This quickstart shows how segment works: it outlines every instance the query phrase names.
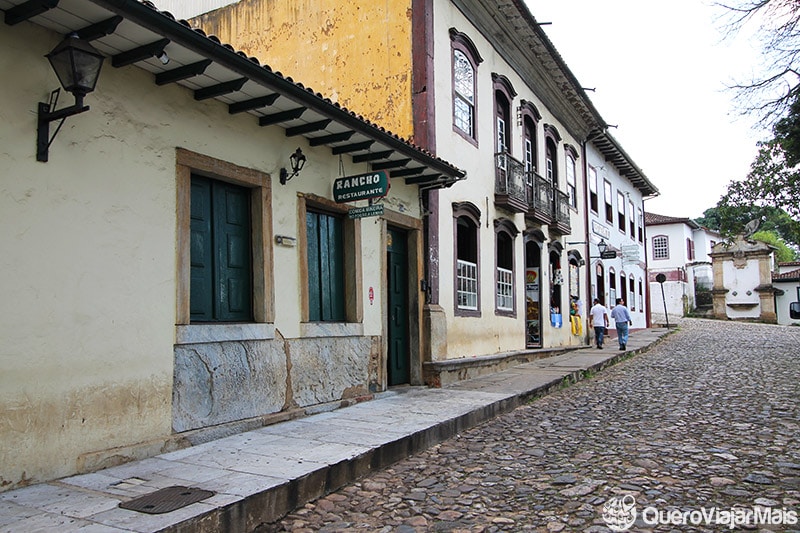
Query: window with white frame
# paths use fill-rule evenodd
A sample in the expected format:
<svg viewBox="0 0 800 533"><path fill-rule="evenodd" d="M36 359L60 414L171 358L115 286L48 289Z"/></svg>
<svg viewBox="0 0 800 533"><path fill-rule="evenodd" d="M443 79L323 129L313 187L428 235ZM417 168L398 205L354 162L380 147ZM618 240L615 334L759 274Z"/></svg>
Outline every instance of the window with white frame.
<svg viewBox="0 0 800 533"><path fill-rule="evenodd" d="M629 301L630 311L636 311L636 303L635 282L634 275L630 275L629 280Z"/></svg>
<svg viewBox="0 0 800 533"><path fill-rule="evenodd" d="M638 241L643 244L644 226L644 221L642 209L638 207L637 211L638 229Z"/></svg>
<svg viewBox="0 0 800 533"><path fill-rule="evenodd" d="M652 240L653 259L656 260L665 259L669 259L669 240L667 236L663 235L654 236Z"/></svg>
<svg viewBox="0 0 800 533"><path fill-rule="evenodd" d="M640 313L645 311L644 306L645 308L645 305L643 297L643 282L641 278L640 278L638 283L639 305L639 309Z"/></svg>
<svg viewBox="0 0 800 533"><path fill-rule="evenodd" d="M567 189L569 205L573 207L577 207L576 188L576 163L574 158L571 154L567 154L566 159L566 177Z"/></svg>
<svg viewBox="0 0 800 533"><path fill-rule="evenodd" d="M593 212L598 213L598 180L597 171L593 166L589 166L588 172L589 176L589 193L590 191L589 200L590 208Z"/></svg>
<svg viewBox="0 0 800 533"><path fill-rule="evenodd" d="M454 108L454 126L466 136L471 138L475 137L474 119L475 115L475 69L465 53L460 50L454 50L453 55Z"/></svg>
<svg viewBox="0 0 800 533"><path fill-rule="evenodd" d="M605 211L606 221L609 223L613 223L613 206L612 191L611 182L604 180L604 197Z"/></svg>
<svg viewBox="0 0 800 533"><path fill-rule="evenodd" d="M497 232L496 241L496 260L497 264L496 281L496 306L498 311L514 311L514 282L513 259L513 239L506 231Z"/></svg>
<svg viewBox="0 0 800 533"><path fill-rule="evenodd" d="M631 239L636 239L636 219L634 218L635 210L633 202L629 200L628 208L629 226Z"/></svg>
<svg viewBox="0 0 800 533"><path fill-rule="evenodd" d="M456 243L455 286L456 299L455 304L456 315L464 316L478 316L480 307L479 294L479 242L480 212L472 203L454 204L455 239Z"/></svg>
<svg viewBox="0 0 800 533"><path fill-rule="evenodd" d="M473 144L477 144L476 114L477 98L477 69L482 60L472 40L465 34L454 28L449 29L451 42L452 56L453 119L453 129Z"/></svg>
<svg viewBox="0 0 800 533"><path fill-rule="evenodd" d="M621 192L618 191L617 194L618 221L618 229L624 233L626 230L626 217L625 213L626 209L625 204L625 195Z"/></svg>

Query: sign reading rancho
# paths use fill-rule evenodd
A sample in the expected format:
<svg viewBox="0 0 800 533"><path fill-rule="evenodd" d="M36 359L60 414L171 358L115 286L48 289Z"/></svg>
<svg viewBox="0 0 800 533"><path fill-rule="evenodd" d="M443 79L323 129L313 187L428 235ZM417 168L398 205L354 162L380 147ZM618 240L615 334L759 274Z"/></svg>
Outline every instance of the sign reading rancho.
<svg viewBox="0 0 800 533"><path fill-rule="evenodd" d="M388 191L389 185L388 174L384 171L377 171L359 175L338 178L334 181L333 188L333 194L335 202L342 203L371 198L382 197L386 195Z"/></svg>

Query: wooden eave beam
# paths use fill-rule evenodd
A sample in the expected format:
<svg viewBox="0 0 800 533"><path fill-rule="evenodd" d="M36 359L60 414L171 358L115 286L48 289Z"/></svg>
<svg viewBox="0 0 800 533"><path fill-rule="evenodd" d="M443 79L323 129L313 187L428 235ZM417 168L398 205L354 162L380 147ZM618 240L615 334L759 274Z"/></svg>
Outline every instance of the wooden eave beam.
<svg viewBox="0 0 800 533"><path fill-rule="evenodd" d="M270 106L275 102L280 95L278 93L274 93L268 95L247 100L230 104L229 105L229 114L235 114Z"/></svg>
<svg viewBox="0 0 800 533"><path fill-rule="evenodd" d="M287 137L295 136L318 131L325 129L332 121L332 119L326 119L319 121L305 124L288 128L284 131Z"/></svg>
<svg viewBox="0 0 800 533"><path fill-rule="evenodd" d="M195 100L203 100L220 96L234 92L239 91L248 80L247 78L240 78L226 82L225 82L195 90L194 95Z"/></svg>
<svg viewBox="0 0 800 533"><path fill-rule="evenodd" d="M299 118L308 109L305 107L302 107L263 116L259 118L259 126L267 126Z"/></svg>
<svg viewBox="0 0 800 533"><path fill-rule="evenodd" d="M118 68L151 58L161 53L170 41L169 39L161 39L117 54L112 57L112 66Z"/></svg>
<svg viewBox="0 0 800 533"><path fill-rule="evenodd" d="M213 61L209 59L206 59L168 71L163 72L156 75L156 85L164 85L193 77L202 74L207 67L211 65Z"/></svg>

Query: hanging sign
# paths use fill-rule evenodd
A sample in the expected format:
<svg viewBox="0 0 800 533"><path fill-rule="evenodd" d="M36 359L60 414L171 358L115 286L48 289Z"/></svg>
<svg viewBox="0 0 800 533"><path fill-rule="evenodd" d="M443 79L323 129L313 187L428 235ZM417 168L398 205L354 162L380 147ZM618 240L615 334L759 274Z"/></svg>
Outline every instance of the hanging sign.
<svg viewBox="0 0 800 533"><path fill-rule="evenodd" d="M349 176L335 179L333 185L333 193L334 201L338 203L343 203L372 198L382 197L387 194L389 187L389 180L386 171L377 171L353 176Z"/></svg>

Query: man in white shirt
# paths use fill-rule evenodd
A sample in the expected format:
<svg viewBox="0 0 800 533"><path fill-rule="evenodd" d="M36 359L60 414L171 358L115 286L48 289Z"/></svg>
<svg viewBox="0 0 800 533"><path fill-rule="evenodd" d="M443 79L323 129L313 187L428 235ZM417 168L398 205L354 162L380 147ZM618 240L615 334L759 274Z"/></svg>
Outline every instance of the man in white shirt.
<svg viewBox="0 0 800 533"><path fill-rule="evenodd" d="M629 335L629 325L632 325L632 319L629 311L625 305L625 302L623 298L618 298L611 312L611 316L615 321L620 350L625 350Z"/></svg>
<svg viewBox="0 0 800 533"><path fill-rule="evenodd" d="M589 326L594 328L597 348L602 349L605 330L609 324L608 310L604 307L597 297L593 301L593 305L589 312Z"/></svg>

